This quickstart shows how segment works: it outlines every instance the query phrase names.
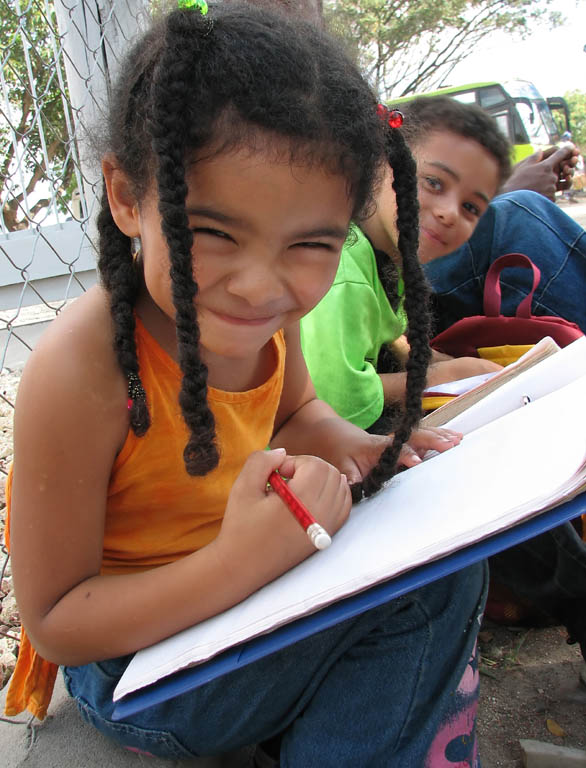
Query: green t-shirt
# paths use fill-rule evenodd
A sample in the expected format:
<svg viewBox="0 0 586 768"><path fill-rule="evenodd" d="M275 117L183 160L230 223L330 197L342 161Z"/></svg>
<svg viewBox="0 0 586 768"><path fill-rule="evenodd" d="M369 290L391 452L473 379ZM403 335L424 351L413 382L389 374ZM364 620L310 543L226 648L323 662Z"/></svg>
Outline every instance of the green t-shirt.
<svg viewBox="0 0 586 768"><path fill-rule="evenodd" d="M391 307L378 276L375 253L368 239L357 227L353 226L347 242L343 247L339 267L332 287L317 306L301 320L301 339L303 351L318 397L329 403L340 416L363 428L367 428L380 417L384 404L382 382L376 368L379 353L382 345L394 341L406 331L406 319L402 307L395 313ZM398 288L402 294L402 280Z"/></svg>

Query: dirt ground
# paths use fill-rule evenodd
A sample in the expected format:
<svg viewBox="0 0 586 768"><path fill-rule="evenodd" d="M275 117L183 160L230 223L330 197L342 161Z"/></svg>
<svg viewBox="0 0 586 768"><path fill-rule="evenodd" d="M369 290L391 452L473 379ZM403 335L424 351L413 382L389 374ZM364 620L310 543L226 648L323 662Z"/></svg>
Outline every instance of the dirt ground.
<svg viewBox="0 0 586 768"><path fill-rule="evenodd" d="M583 660L577 645L567 645L564 627L530 628L499 626L485 620L480 636L481 663L480 668L480 699L478 721L479 749L483 768L521 768L522 763L519 739L529 739L586 750L586 687L579 684L579 673Z"/></svg>

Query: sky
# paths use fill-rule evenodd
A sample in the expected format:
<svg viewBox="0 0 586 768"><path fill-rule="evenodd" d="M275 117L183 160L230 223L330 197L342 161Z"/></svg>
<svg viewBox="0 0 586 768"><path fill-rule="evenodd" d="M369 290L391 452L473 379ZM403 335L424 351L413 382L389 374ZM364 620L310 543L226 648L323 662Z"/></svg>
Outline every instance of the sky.
<svg viewBox="0 0 586 768"><path fill-rule="evenodd" d="M479 46L478 50L453 70L447 81L450 85L488 80L504 80L516 78L531 80L544 97L563 96L567 91L574 90L586 91L586 0L555 0L549 8L561 12L567 21L561 27L551 30L545 25L535 27L535 32L524 41L506 34L492 35Z"/></svg>

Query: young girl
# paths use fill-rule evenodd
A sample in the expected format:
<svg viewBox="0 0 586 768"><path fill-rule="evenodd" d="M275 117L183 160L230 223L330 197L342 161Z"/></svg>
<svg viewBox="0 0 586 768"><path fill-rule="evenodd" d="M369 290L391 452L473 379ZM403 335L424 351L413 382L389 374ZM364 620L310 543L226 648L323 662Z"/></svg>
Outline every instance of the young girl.
<svg viewBox="0 0 586 768"><path fill-rule="evenodd" d="M416 195L411 158L400 136L380 120L370 88L339 48L311 26L244 5L220 4L204 16L196 9L178 10L161 19L130 52L115 90L102 166L106 186L99 218L101 287L90 290L52 325L30 359L23 376L16 409L14 470L9 486L11 552L15 590L26 631L6 703L12 715L26 707L42 718L47 709L57 664L62 665L68 689L88 722L129 748L171 758L218 753L281 734L281 766L424 765L454 740L453 752L474 763L475 676L469 667L487 583L482 565L472 567L319 634L223 678L120 723L112 722L112 693L133 652L231 606L313 553L308 538L277 495L266 491L269 474L278 468L322 525L332 534L344 523L351 506L350 480L368 494L393 472L403 439L416 421L426 365L426 318L416 254ZM316 399L300 351L298 321L329 290L350 222L368 203L388 153L402 188L400 238L413 355L405 416L394 441L363 433ZM459 436L443 431L421 434L403 463L416 464L419 450L451 448Z"/></svg>
<svg viewBox="0 0 586 768"><path fill-rule="evenodd" d="M389 364L389 344L400 364L404 358L404 334L407 323L402 307L401 258L397 249L395 184L389 173L378 197L375 213L353 229L353 238L347 241L332 288L320 303L302 322L302 347L317 394L345 418L366 429L379 420L385 406L400 403L405 393L406 373ZM492 118L475 106L462 104L447 97L425 97L409 102L404 108L403 131L417 162L419 213L419 260L423 263L455 249L468 240L489 203L510 170L510 147ZM498 369L496 364L476 358L447 359L439 355L428 368L426 383L430 386ZM374 427L375 431L388 431L391 427L386 417Z"/></svg>

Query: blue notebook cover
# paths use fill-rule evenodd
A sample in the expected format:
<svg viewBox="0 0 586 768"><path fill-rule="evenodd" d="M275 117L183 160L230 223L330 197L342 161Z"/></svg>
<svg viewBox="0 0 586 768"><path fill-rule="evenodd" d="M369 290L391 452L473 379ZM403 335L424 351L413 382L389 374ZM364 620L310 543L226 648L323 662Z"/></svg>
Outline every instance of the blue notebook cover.
<svg viewBox="0 0 586 768"><path fill-rule="evenodd" d="M586 512L586 492L574 499L516 525L439 559L415 568L389 580L378 584L364 591L327 606L319 611L286 624L269 633L232 647L208 661L165 677L153 684L128 695L116 704L112 716L114 720L119 720L192 690L214 679L253 662L313 634L359 614L419 587L537 535Z"/></svg>

